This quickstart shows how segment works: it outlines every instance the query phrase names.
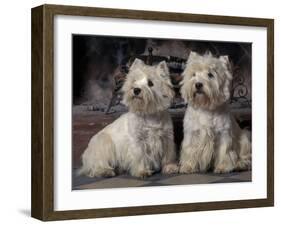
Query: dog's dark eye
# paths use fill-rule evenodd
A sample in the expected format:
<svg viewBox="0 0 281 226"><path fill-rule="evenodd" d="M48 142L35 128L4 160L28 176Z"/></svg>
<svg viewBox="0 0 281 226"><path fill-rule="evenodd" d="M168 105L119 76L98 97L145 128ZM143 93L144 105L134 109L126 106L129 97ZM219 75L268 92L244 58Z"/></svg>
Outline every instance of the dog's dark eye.
<svg viewBox="0 0 281 226"><path fill-rule="evenodd" d="M195 73L191 76L195 77L196 76Z"/></svg>
<svg viewBox="0 0 281 226"><path fill-rule="evenodd" d="M148 86L151 87L154 85L152 81L150 80L148 80Z"/></svg>
<svg viewBox="0 0 281 226"><path fill-rule="evenodd" d="M212 73L208 73L208 77L211 78L215 77L214 76Z"/></svg>

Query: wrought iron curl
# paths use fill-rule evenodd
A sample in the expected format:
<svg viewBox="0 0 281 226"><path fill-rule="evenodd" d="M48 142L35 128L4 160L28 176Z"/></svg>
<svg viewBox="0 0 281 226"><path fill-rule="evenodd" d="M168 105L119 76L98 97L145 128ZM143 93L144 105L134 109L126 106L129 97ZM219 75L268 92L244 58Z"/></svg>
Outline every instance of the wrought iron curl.
<svg viewBox="0 0 281 226"><path fill-rule="evenodd" d="M242 74L238 75L235 79L234 84L232 88L233 89L233 93L234 95L232 96L236 97L236 95L234 94L236 94L241 98L245 97L246 98L248 94L248 89L246 85L245 84L245 78ZM236 85L235 83L236 81Z"/></svg>

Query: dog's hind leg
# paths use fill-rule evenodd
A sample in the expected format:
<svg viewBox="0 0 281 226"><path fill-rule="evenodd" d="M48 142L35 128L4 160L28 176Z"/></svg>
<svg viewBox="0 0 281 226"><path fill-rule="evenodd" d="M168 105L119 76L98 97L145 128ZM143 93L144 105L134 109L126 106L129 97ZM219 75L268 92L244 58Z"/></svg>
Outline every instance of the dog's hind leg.
<svg viewBox="0 0 281 226"><path fill-rule="evenodd" d="M82 166L78 173L86 175L90 177L111 177L116 175L114 169L116 166L116 162L115 146L111 138L108 134L104 133L100 133L93 137L88 146L86 150L82 156Z"/></svg>
<svg viewBox="0 0 281 226"><path fill-rule="evenodd" d="M214 172L217 173L227 173L233 171L235 168L238 158L237 152L234 150L235 148L234 142L232 137L231 136L228 132L229 131L226 131L222 133L218 141L214 164Z"/></svg>
<svg viewBox="0 0 281 226"><path fill-rule="evenodd" d="M238 160L236 166L236 170L246 170L251 169L251 150L250 133L247 131L242 129L241 134L239 141L239 153Z"/></svg>
<svg viewBox="0 0 281 226"><path fill-rule="evenodd" d="M176 157L175 146L173 138L173 133L171 137L164 138L162 142L163 144L163 151L164 151L161 163L162 171L163 174L169 174L178 173L179 169L178 165L176 162Z"/></svg>

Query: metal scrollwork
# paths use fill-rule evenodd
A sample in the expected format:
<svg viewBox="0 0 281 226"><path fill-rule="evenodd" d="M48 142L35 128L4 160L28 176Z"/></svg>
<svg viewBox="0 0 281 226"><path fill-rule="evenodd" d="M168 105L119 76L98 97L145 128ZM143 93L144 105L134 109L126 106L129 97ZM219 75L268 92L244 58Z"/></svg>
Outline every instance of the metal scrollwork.
<svg viewBox="0 0 281 226"><path fill-rule="evenodd" d="M153 48L150 46L148 55L142 55L130 56L123 60L124 61L120 68L120 74L115 79L115 87L113 91L112 97L108 106L105 112L107 114L114 112L110 109L114 106L119 104L122 97L121 88L128 72L128 67L127 62L132 62L136 58L142 59L146 64L151 65L154 63L159 62L165 60L167 63L171 73L171 80L174 86L175 90L179 91L179 81L182 79L181 74L184 68L183 66L186 61L186 59L170 56L165 57L161 56L153 55ZM248 88L247 82L245 78L244 73L241 72L239 67L241 62L244 57L248 57L248 53L244 53L244 54L236 64L233 71L234 76L232 81L231 88L230 104L235 108L251 108L251 91L249 86ZM183 108L187 106L181 102L179 103L174 103L171 108Z"/></svg>
<svg viewBox="0 0 281 226"><path fill-rule="evenodd" d="M231 90L232 90L231 94L230 103L233 104L237 104L241 105L237 107L251 107L251 102L248 97L249 92L248 89L248 88L245 82L245 78L242 74L238 73L237 73L234 78L232 84Z"/></svg>

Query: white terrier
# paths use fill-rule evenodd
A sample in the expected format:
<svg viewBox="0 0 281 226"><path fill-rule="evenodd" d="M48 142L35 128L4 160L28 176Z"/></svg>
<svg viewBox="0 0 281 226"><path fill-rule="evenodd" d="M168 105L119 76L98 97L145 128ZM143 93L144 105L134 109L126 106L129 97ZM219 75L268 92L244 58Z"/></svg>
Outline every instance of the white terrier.
<svg viewBox="0 0 281 226"><path fill-rule="evenodd" d="M185 173L204 172L212 168L215 173L224 173L236 170L243 170L250 169L251 165L251 145L249 132L241 129L229 111L227 103L230 97L230 86L232 79L232 73L230 69L230 64L228 56L221 56L217 58L210 53L201 56L194 52L191 52L184 71L181 92L182 96L188 104L184 119L184 139L182 143L180 161L180 172Z"/></svg>
<svg viewBox="0 0 281 226"><path fill-rule="evenodd" d="M169 76L169 71L165 61L161 62L155 66L150 66L146 65L139 59L134 60L122 89L124 93L123 102L129 108L129 112L124 114L119 118L92 137L87 148L82 155L82 161L83 165L79 172L80 174L84 174L91 177L108 177L115 176L117 172L127 172L133 176L142 178L149 176L154 172L161 170L166 174L178 172L178 167L175 163L176 159L172 121L167 110L170 105L174 95Z"/></svg>

